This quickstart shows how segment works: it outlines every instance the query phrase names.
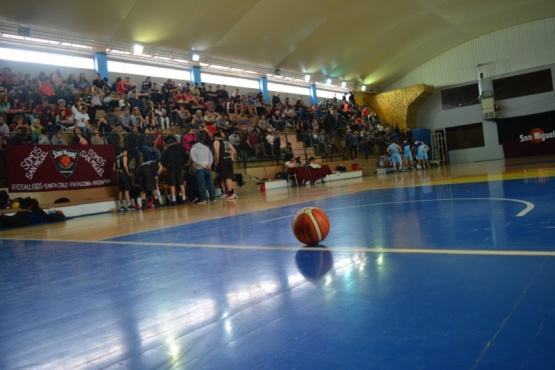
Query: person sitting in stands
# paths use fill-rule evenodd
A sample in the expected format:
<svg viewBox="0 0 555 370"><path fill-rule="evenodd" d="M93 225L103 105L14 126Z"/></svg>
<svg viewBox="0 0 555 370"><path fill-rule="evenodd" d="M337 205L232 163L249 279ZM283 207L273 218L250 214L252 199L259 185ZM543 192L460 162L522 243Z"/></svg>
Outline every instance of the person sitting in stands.
<svg viewBox="0 0 555 370"><path fill-rule="evenodd" d="M82 134L81 128L80 127L76 127L74 130L74 135L72 139L72 145L88 145L89 143L87 139Z"/></svg>
<svg viewBox="0 0 555 370"><path fill-rule="evenodd" d="M57 130L55 134L51 139L51 145L68 145L62 134L62 130Z"/></svg>
<svg viewBox="0 0 555 370"><path fill-rule="evenodd" d="M115 112L114 108L109 108L107 113L101 118L98 121L98 126L101 132L106 133L107 133L111 132L117 123L119 119Z"/></svg>

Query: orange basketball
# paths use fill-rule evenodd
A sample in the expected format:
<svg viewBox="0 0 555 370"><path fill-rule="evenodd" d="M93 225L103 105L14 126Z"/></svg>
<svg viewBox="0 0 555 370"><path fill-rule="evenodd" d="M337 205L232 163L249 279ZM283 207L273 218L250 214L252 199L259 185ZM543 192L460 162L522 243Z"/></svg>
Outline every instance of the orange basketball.
<svg viewBox="0 0 555 370"><path fill-rule="evenodd" d="M298 211L293 219L292 228L294 235L299 241L308 245L315 245L323 241L327 236L330 230L330 222L325 212L318 208L314 207L305 207Z"/></svg>

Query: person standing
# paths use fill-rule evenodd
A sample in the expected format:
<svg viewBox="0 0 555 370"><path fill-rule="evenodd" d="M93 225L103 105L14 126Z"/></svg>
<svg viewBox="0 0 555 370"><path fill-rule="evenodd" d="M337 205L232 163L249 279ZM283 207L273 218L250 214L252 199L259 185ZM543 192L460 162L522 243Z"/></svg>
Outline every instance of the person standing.
<svg viewBox="0 0 555 370"><path fill-rule="evenodd" d="M398 171L402 169L402 162L400 154L401 150L402 150L400 146L395 142L392 142L388 147L386 151L391 157L391 162L394 168Z"/></svg>
<svg viewBox="0 0 555 370"><path fill-rule="evenodd" d="M212 153L208 147L201 143L192 141L191 159L195 168L195 174L197 179L200 196L199 203L206 203L206 188L208 188L210 202L215 200L215 189L214 187L211 166L214 160Z"/></svg>
<svg viewBox="0 0 555 370"><path fill-rule="evenodd" d="M401 146L403 151L403 156L404 168L407 169L412 169L414 165L413 160L412 152L413 148L411 143L408 137L407 136Z"/></svg>
<svg viewBox="0 0 555 370"><path fill-rule="evenodd" d="M216 171L219 175L220 185L222 189L226 189L227 194L224 199L227 200L233 200L237 198L234 190L233 173L234 160L236 151L232 144L225 140L219 132L214 134L214 162L216 167Z"/></svg>
<svg viewBox="0 0 555 370"><path fill-rule="evenodd" d="M176 203L176 186L180 188L182 198L179 202L179 204L183 204L186 199L185 187L183 173L183 166L188 160L188 155L181 145L179 145L176 139L173 135L169 135L165 140L167 147L163 152L160 160L158 173L156 174L156 178L159 179L161 172L165 169L167 172L167 177L168 185L170 188L170 206L174 206Z"/></svg>
<svg viewBox="0 0 555 370"><path fill-rule="evenodd" d="M130 197L131 183L131 175L128 167L127 152L127 148L123 148L121 154L117 156L114 165L114 169L117 173L119 186L119 208L120 212L125 212L126 210L133 211L136 209L131 205ZM123 200L124 196L127 203L127 209L124 205Z"/></svg>
<svg viewBox="0 0 555 370"><path fill-rule="evenodd" d="M148 208L149 204L147 197L152 198L152 208L159 208L160 204L159 195L157 189L156 178L159 168L159 164L157 160L153 160L142 163L135 169L135 182L139 185L142 208L144 210Z"/></svg>

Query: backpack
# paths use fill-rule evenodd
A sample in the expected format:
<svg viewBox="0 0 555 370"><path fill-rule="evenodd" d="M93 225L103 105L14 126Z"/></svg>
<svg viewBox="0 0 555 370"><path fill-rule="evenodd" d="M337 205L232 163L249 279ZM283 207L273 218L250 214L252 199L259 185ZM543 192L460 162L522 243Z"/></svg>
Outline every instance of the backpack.
<svg viewBox="0 0 555 370"><path fill-rule="evenodd" d="M0 208L6 208L8 205L9 199L9 195L6 190L1 190L0 193Z"/></svg>
<svg viewBox="0 0 555 370"><path fill-rule="evenodd" d="M237 185L242 186L246 185L245 184L245 180L244 182L243 175L239 173L233 175L233 181L237 183Z"/></svg>

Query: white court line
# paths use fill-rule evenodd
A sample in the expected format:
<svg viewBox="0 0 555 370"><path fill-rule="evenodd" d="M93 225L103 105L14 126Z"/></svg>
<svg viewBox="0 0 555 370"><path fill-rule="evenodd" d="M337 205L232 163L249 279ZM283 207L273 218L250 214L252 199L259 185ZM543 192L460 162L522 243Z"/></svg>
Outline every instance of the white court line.
<svg viewBox="0 0 555 370"><path fill-rule="evenodd" d="M336 253L383 253L406 254L432 254L455 255L479 255L502 256L519 256L542 257L555 257L555 251L538 251L508 250L444 249L379 248L359 247L339 247L337 248L320 246L307 247L302 245L288 246L237 245L217 244L177 243L144 242L128 241L108 241L104 240L98 241L66 240L53 240L11 239L8 240L14 240L58 243L115 245L184 248L228 249L245 250L253 250L262 251L266 250L281 251L297 251L302 248L313 251L324 251Z"/></svg>
<svg viewBox="0 0 555 370"><path fill-rule="evenodd" d="M415 200L406 201L392 202L384 202L368 204L362 204L351 206L332 208L327 209L328 211L333 210L340 210L352 208L366 207L382 205L400 204L409 203L431 202L444 201L477 200L485 200L489 201L493 200L498 201L509 201L521 203L525 205L525 209L515 215L518 217L523 217L535 208L534 204L530 202L522 200L505 198L448 198L446 199ZM272 222L276 220L293 217L294 215L289 215L270 219L268 220L260 221L257 223L263 223Z"/></svg>

